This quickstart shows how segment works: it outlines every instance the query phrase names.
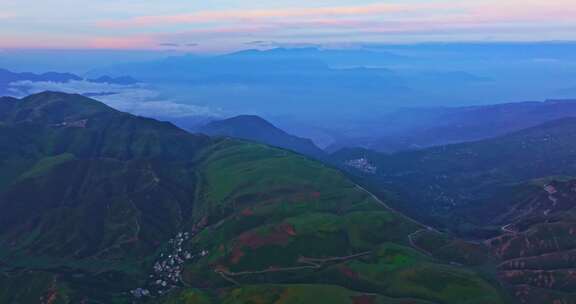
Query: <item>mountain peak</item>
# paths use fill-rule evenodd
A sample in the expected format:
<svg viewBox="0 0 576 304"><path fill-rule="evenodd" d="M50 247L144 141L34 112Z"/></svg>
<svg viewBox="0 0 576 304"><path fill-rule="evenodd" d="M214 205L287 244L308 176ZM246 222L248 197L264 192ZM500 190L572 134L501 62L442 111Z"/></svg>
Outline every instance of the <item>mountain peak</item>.
<svg viewBox="0 0 576 304"><path fill-rule="evenodd" d="M303 54L316 53L321 51L321 49L314 47L289 48L283 47L276 47L278 48L264 49L266 50L254 49L244 50L236 52L229 54L231 56L245 56L269 54Z"/></svg>
<svg viewBox="0 0 576 304"><path fill-rule="evenodd" d="M56 102L66 104L72 104L82 106L87 106L96 107L110 111L117 111L112 108L101 102L84 96L80 94L70 93L66 93L54 91L45 91L30 95L22 99L23 104L31 104L35 106L52 103Z"/></svg>
<svg viewBox="0 0 576 304"><path fill-rule="evenodd" d="M254 125L258 125L267 127L272 128L279 129L271 123L261 117L257 115L238 115L240 116L236 116L213 123L239 124L240 124L244 125L248 123Z"/></svg>
<svg viewBox="0 0 576 304"><path fill-rule="evenodd" d="M217 121L213 121L201 128L201 131L209 135L224 136L235 137L245 139L255 140L262 139L262 137L287 136L291 136L271 123L259 116L255 115L241 115L233 117Z"/></svg>
<svg viewBox="0 0 576 304"><path fill-rule="evenodd" d="M273 146L279 147L317 158L321 158L325 156L324 152L319 148L309 139L301 138L287 133L261 117L254 115L242 115L219 121L214 121L201 128L200 132L214 136L224 136L254 141L264 143Z"/></svg>
<svg viewBox="0 0 576 304"><path fill-rule="evenodd" d="M14 123L23 122L46 123L60 123L66 121L72 121L84 119L98 115L105 114L119 114L120 112L98 101L76 94L69 94L60 92L48 91L34 94L24 98L16 102L16 106L12 107L10 115L4 118Z"/></svg>

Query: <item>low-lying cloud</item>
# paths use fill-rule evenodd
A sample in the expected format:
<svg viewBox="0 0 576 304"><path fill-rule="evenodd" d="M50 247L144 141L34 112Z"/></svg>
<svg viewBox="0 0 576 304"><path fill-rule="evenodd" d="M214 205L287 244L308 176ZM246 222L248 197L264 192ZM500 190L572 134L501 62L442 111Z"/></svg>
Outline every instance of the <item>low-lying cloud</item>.
<svg viewBox="0 0 576 304"><path fill-rule="evenodd" d="M74 94L81 94L103 102L116 109L137 115L168 118L176 118L198 116L213 116L217 117L221 116L220 110L204 106L200 106L177 103L171 100L163 98L159 92L144 84L128 85L122 85L106 83L98 83L85 80L75 81L77 80L62 83L45 81L38 82L28 81L20 81L11 83L9 90L14 97L21 97L45 91L56 91Z"/></svg>

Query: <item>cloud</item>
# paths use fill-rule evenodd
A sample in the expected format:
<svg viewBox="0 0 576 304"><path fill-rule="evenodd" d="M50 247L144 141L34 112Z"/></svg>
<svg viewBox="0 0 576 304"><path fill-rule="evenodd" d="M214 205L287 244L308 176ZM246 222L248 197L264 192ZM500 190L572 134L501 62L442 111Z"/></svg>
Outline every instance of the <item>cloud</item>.
<svg viewBox="0 0 576 304"><path fill-rule="evenodd" d="M291 8L285 8L261 10L236 10L202 11L186 14L138 16L130 19L101 21L98 25L102 27L117 28L140 28L151 27L155 28L174 25L196 25L207 24L211 27L227 24L244 24L251 23L255 24L282 21L289 23L306 22L315 22L327 24L343 24L352 25L366 21L401 21L410 23L420 21L433 21L443 24L455 22L477 23L496 22L503 22L508 23L546 21L556 22L565 21L573 21L576 13L576 7L573 0L556 0L552 1L532 0L484 0L480 1L438 1L402 3L381 3L349 6Z"/></svg>
<svg viewBox="0 0 576 304"><path fill-rule="evenodd" d="M0 20L11 19L16 17L18 16L14 13L8 12L0 12Z"/></svg>
<svg viewBox="0 0 576 304"><path fill-rule="evenodd" d="M167 43L161 43L157 44L161 47L182 48L196 47L200 45L197 43L175 43L169 42Z"/></svg>
<svg viewBox="0 0 576 304"><path fill-rule="evenodd" d="M187 24L239 21L243 22L252 20L298 18L306 18L324 16L338 17L349 16L372 15L387 13L411 11L416 10L420 10L432 7L427 4L406 4L380 3L367 5L353 6L329 7L301 8L291 8L260 10L237 10L215 11L204 11L187 14L156 16L142 16L124 20L111 20L100 22L99 26L116 28L123 27L139 27L178 24Z"/></svg>
<svg viewBox="0 0 576 304"><path fill-rule="evenodd" d="M294 48L313 47L320 48L324 46L322 44L310 43L297 43L289 42L267 41L262 41L256 40L258 41L252 41L246 42L243 44L250 46L265 48Z"/></svg>
<svg viewBox="0 0 576 304"><path fill-rule="evenodd" d="M391 0L368 4L340 5L326 5L331 1L312 1L304 6L300 0L281 7L282 2L274 4L275 8L248 9L244 8L215 10L218 5L183 4L179 9L161 10L152 8L149 4L125 14L100 13L80 22L63 18L39 22L29 22L25 25L34 30L0 31L3 46L18 47L50 47L114 49L144 49L189 48L198 46L188 41L201 42L201 46L194 50L209 51L219 50L227 51L241 47L250 40L273 41L280 43L294 42L318 44L352 42L405 42L475 40L576 40L576 7L573 0L445 0L410 1ZM46 35L38 36L36 28L46 23ZM265 4L243 3L237 7L261 6ZM197 7L213 7L203 11ZM159 11L167 12L162 16Z"/></svg>
<svg viewBox="0 0 576 304"><path fill-rule="evenodd" d="M576 7L571 0L544 1L540 0L492 0L472 1L468 0L456 1L441 0L425 2L381 3L350 6L299 7L268 9L250 9L200 11L173 15L159 15L139 16L127 19L102 21L97 25L107 28L155 32L148 38L159 41L184 41L191 39L202 41L203 46L226 43L238 46L245 45L247 40L257 41L249 45L271 46L297 40L301 43L336 43L346 41L429 41L442 40L446 41L463 40L484 40L488 37L505 40L535 40L576 39Z"/></svg>
<svg viewBox="0 0 576 304"><path fill-rule="evenodd" d="M157 45L160 45L158 46L167 47L178 47L182 46L178 43L161 43Z"/></svg>
<svg viewBox="0 0 576 304"><path fill-rule="evenodd" d="M221 116L222 111L218 109L213 109L208 107L176 103L173 101L161 98L160 93L142 84L132 85L129 86L104 83L96 83L84 80L79 81L72 81L64 83L48 82L21 81L11 83L9 89L14 97L23 97L28 95L45 91L58 91L67 93L82 94L103 102L116 109L137 115L170 118L174 118L196 116L213 116L217 117Z"/></svg>
<svg viewBox="0 0 576 304"><path fill-rule="evenodd" d="M92 38L87 42L89 47L99 49L135 49L142 48L144 49L156 44L155 40L152 36L146 35L140 35L136 36L110 37L100 37Z"/></svg>
<svg viewBox="0 0 576 304"><path fill-rule="evenodd" d="M276 44L276 42L275 41L271 41L255 40L256 41L251 41L244 43L247 45L267 45Z"/></svg>

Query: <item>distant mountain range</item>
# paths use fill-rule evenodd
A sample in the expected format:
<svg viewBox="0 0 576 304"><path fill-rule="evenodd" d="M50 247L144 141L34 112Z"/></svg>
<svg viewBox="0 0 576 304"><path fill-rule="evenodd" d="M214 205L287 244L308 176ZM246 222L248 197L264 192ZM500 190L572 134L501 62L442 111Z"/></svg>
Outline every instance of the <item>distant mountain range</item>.
<svg viewBox="0 0 576 304"><path fill-rule="evenodd" d="M0 69L0 96L8 95L12 93L10 90L12 84L23 81L38 82L49 82L64 83L72 81L79 81L84 80L96 83L104 83L124 85L130 85L138 83L138 81L128 76L112 77L104 76L92 79L85 79L77 75L69 73L65 73L49 72L40 74L30 73L18 73L3 69Z"/></svg>
<svg viewBox="0 0 576 304"><path fill-rule="evenodd" d="M311 140L294 136L287 133L260 117L251 115L244 115L218 121L213 121L198 129L199 132L212 136L223 136L248 140L286 149L308 156L319 159L325 158L327 154L315 145Z"/></svg>
<svg viewBox="0 0 576 304"><path fill-rule="evenodd" d="M264 50L252 49L240 51L222 56L224 57L241 58L255 60L261 60L264 58L270 60L284 60L305 59L319 61L331 66L351 67L366 66L384 66L392 64L396 64L414 59L407 56L403 56L389 52L361 49L325 49L314 47L292 48L286 48L281 47Z"/></svg>
<svg viewBox="0 0 576 304"><path fill-rule="evenodd" d="M336 129L343 120L356 120L377 119L392 109L403 107L479 105L510 100L542 100L548 98L571 98L568 89L574 86L575 72L563 67L572 65L576 60L575 43L483 43L449 43L441 44L360 46L356 48L333 49L316 47L283 47L267 49L250 49L229 54L209 56L189 55L174 56L152 61L117 64L92 70L89 75L131 76L156 86L179 102L189 102L185 97L194 95L194 99L221 109L229 113L242 114L246 112L265 113L270 116L291 115L315 124L320 116L331 113L320 122L329 129ZM383 122L378 128L386 127ZM366 134L367 139L374 134Z"/></svg>
<svg viewBox="0 0 576 304"><path fill-rule="evenodd" d="M105 83L123 85L131 85L139 83L139 81L129 76L109 77L111 76L102 76L95 78L91 78L85 79L90 82L101 83Z"/></svg>
<svg viewBox="0 0 576 304"><path fill-rule="evenodd" d="M365 126L367 134L371 134L372 138L340 140L325 149L334 152L343 147L351 148L358 147L383 152L393 152L424 149L430 147L456 143L468 142L491 138L538 125L542 123L566 117L576 117L576 100L550 100L543 102L523 102L481 106L449 108L418 108L399 110L382 117L379 122L367 121ZM259 117L242 115L231 119L208 123L204 128L200 127L202 120L187 124L183 121L178 121L180 125L191 130L213 135L241 138L289 149L305 155L317 156L325 153L304 138L296 138Z"/></svg>
<svg viewBox="0 0 576 304"><path fill-rule="evenodd" d="M471 267L451 264L454 258L468 266L466 243L451 250L453 254L447 259L428 256L413 241L415 236L425 244L436 241L424 235L428 228L399 214L345 177L341 172L289 151L237 140L191 134L168 123L122 113L81 95L46 92L20 99L4 98L0 101L0 293L0 303L247 303L263 298L262 302L315 303L319 300L337 303L508 303L509 296L503 288L489 277L495 266Z"/></svg>
<svg viewBox="0 0 576 304"><path fill-rule="evenodd" d="M482 106L447 108L419 108L399 110L382 117L379 122L373 121L366 126L366 138L342 140L328 149L335 152L339 147L352 147L356 146L383 152L392 152L423 149L427 147L485 139L532 127L545 122L565 117L576 117L576 100L550 100L545 102L526 102L510 103Z"/></svg>
<svg viewBox="0 0 576 304"><path fill-rule="evenodd" d="M0 69L0 94L1 96L9 94L9 88L10 84L15 82L22 81L46 81L63 82L67 82L73 80L81 80L81 78L73 74L65 73L53 73L53 72L41 74L27 73L15 73L4 69Z"/></svg>
<svg viewBox="0 0 576 304"><path fill-rule="evenodd" d="M164 88L165 92L185 91L186 95L193 94L197 99L207 101L230 112L239 113L248 108L261 112L276 114L291 114L311 120L322 113L331 112L341 117L381 113L388 107L395 107L399 104L414 104L427 96L423 91L440 88L439 84L451 83L451 87L460 89L484 85L493 81L492 77L454 67L448 68L426 67L422 69L406 68L421 63L421 59L380 50L301 48L275 48L268 50L248 50L217 56L198 56L192 55L174 56L150 62L120 64L93 70L90 75L131 75L146 82Z"/></svg>

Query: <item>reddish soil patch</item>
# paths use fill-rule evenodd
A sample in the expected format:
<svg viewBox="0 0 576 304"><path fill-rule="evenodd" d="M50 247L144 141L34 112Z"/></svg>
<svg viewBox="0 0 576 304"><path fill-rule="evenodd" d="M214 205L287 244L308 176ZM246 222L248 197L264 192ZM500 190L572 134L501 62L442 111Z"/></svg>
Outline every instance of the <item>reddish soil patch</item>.
<svg viewBox="0 0 576 304"><path fill-rule="evenodd" d="M341 273L342 273L346 276L353 279L358 279L359 277L358 273L353 270L353 269L346 265L342 265L337 269L339 269Z"/></svg>
<svg viewBox="0 0 576 304"><path fill-rule="evenodd" d="M265 245L286 245L290 239L291 235L295 234L294 228L288 224L282 224L274 228L266 234L262 234L259 232L249 232L242 234L239 238L239 245L251 248L252 249L256 249Z"/></svg>
<svg viewBox="0 0 576 304"><path fill-rule="evenodd" d="M208 225L208 218L207 216L203 216L198 223L197 222L193 229L198 231L203 229L204 228Z"/></svg>
<svg viewBox="0 0 576 304"><path fill-rule="evenodd" d="M291 236L296 236L296 232L294 226L290 224L286 223L285 223L281 225L280 224L280 229L281 229L286 233Z"/></svg>
<svg viewBox="0 0 576 304"><path fill-rule="evenodd" d="M319 192L312 192L311 195L312 198L316 198L316 199L320 197L321 195L321 193Z"/></svg>
<svg viewBox="0 0 576 304"><path fill-rule="evenodd" d="M246 216L250 216L254 215L254 212L252 208L246 208L241 211L241 215Z"/></svg>
<svg viewBox="0 0 576 304"><path fill-rule="evenodd" d="M228 268L222 265L217 265L214 267L215 271L220 272L228 272L229 270Z"/></svg>
<svg viewBox="0 0 576 304"><path fill-rule="evenodd" d="M234 249L230 258L230 262L233 264L237 264L245 254L238 245Z"/></svg>
<svg viewBox="0 0 576 304"><path fill-rule="evenodd" d="M230 258L230 263L237 264L245 254L243 248L247 247L251 249L256 249L266 245L277 245L284 246L289 242L290 238L296 235L296 232L293 226L287 223L283 223L271 229L268 233L264 234L260 232L247 232L243 234L238 238L238 242L232 250Z"/></svg>
<svg viewBox="0 0 576 304"><path fill-rule="evenodd" d="M54 304L57 299L58 294L57 293L56 284L56 280L57 279L53 278L50 287L46 293L41 299L41 303L46 304Z"/></svg>
<svg viewBox="0 0 576 304"><path fill-rule="evenodd" d="M48 293L46 297L47 297L45 304L51 304L55 303L55 302L57 298L57 292L54 290L53 290Z"/></svg>
<svg viewBox="0 0 576 304"><path fill-rule="evenodd" d="M376 299L376 297L372 295L363 295L359 296L356 296L352 297L353 304L374 304Z"/></svg>

